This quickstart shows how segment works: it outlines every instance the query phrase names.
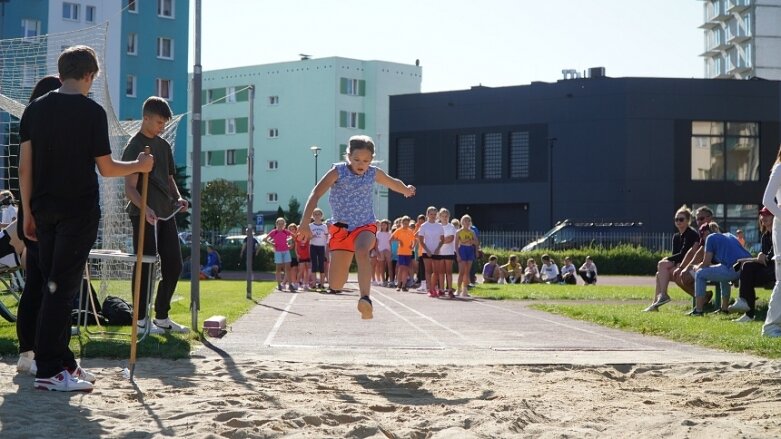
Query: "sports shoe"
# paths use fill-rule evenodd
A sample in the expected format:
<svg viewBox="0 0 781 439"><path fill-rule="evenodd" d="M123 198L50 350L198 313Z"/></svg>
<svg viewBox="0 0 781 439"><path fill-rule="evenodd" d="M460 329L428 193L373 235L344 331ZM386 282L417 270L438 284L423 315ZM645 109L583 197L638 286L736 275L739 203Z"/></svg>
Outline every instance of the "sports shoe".
<svg viewBox="0 0 781 439"><path fill-rule="evenodd" d="M655 302L654 304L652 304L643 310L642 312L654 312L658 311L658 306Z"/></svg>
<svg viewBox="0 0 781 439"><path fill-rule="evenodd" d="M282 284L280 283L278 283L277 288L279 291L283 291L285 290Z"/></svg>
<svg viewBox="0 0 781 439"><path fill-rule="evenodd" d="M705 313L704 312L700 310L693 309L685 315L695 317L700 317L704 316Z"/></svg>
<svg viewBox="0 0 781 439"><path fill-rule="evenodd" d="M768 328L763 328L762 333L763 336L768 337L774 338L781 337L781 331L778 327L772 326Z"/></svg>
<svg viewBox="0 0 781 439"><path fill-rule="evenodd" d="M437 298L439 295L436 290L430 290L428 296L432 298Z"/></svg>
<svg viewBox="0 0 781 439"><path fill-rule="evenodd" d="M165 319L154 319L153 322L154 326L164 330L173 332L182 333L186 333L190 331L188 327L179 324L168 318Z"/></svg>
<svg viewBox="0 0 781 439"><path fill-rule="evenodd" d="M748 323L754 321L754 318L750 317L746 314L744 314L740 317L732 320L733 322L742 323Z"/></svg>
<svg viewBox="0 0 781 439"><path fill-rule="evenodd" d="M138 320L137 327L138 331L142 333L146 332L146 328L149 327L149 334L163 334L165 331L161 328L160 328L153 324L151 324L149 317L147 317L141 320Z"/></svg>
<svg viewBox="0 0 781 439"><path fill-rule="evenodd" d="M297 288L296 287L294 284L289 284L289 286L288 287L290 292L297 292Z"/></svg>
<svg viewBox="0 0 781 439"><path fill-rule="evenodd" d="M460 293L460 297L465 298L470 298L471 296L466 289Z"/></svg>
<svg viewBox="0 0 781 439"><path fill-rule="evenodd" d="M733 304L732 304L727 307L730 312L747 313L750 309L745 299L741 297L738 297Z"/></svg>
<svg viewBox="0 0 781 439"><path fill-rule="evenodd" d="M361 318L365 320L372 319L373 317L373 305L369 296L361 296L358 303L357 308L361 314Z"/></svg>
<svg viewBox="0 0 781 439"><path fill-rule="evenodd" d="M427 292L428 290L425 280L420 283L420 286L417 291L422 292Z"/></svg>
<svg viewBox="0 0 781 439"><path fill-rule="evenodd" d="M77 365L76 369L72 370L68 370L68 371L72 377L89 382L93 384L97 381L97 377L92 373L88 371Z"/></svg>
<svg viewBox="0 0 781 439"><path fill-rule="evenodd" d="M72 376L67 370L63 370L51 378L36 378L34 382L34 388L43 390L69 392L73 391L90 392L93 390L93 384L89 382Z"/></svg>
<svg viewBox="0 0 781 439"><path fill-rule="evenodd" d="M335 290L330 288L327 290L327 294L339 294L342 292L339 290Z"/></svg>
<svg viewBox="0 0 781 439"><path fill-rule="evenodd" d="M661 306L670 302L671 300L672 299L668 296L666 295L664 296L660 296L658 300L656 301L655 305L657 308Z"/></svg>
<svg viewBox="0 0 781 439"><path fill-rule="evenodd" d="M21 352L17 365L17 371L21 373L27 373L33 375L37 374L37 367L36 363L34 359L34 351L27 351L22 353Z"/></svg>

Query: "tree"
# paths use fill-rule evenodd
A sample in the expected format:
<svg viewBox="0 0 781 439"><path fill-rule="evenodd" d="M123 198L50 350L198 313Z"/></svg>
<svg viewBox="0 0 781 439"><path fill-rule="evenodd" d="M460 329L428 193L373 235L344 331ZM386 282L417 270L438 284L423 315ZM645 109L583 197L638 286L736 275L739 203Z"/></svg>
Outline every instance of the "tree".
<svg viewBox="0 0 781 439"><path fill-rule="evenodd" d="M288 210L285 216L286 220L288 224L292 223L299 224L301 219L300 204L296 197L292 196L289 201Z"/></svg>
<svg viewBox="0 0 781 439"><path fill-rule="evenodd" d="M282 209L280 205L277 210L277 213L275 219L274 217L274 222L276 222L276 219L279 218L285 218L285 214L283 209Z"/></svg>
<svg viewBox="0 0 781 439"><path fill-rule="evenodd" d="M202 222L205 230L217 231L221 233L236 227L241 227L244 223L246 215L244 208L246 201L245 193L241 191L237 185L224 179L219 179L207 182L201 193L201 202Z"/></svg>
<svg viewBox="0 0 781 439"><path fill-rule="evenodd" d="M185 172L186 170L186 166L177 166L174 178L182 198L191 201L191 193L186 183L188 177ZM189 211L179 212L175 217L176 223L178 230L185 230L190 228L190 211Z"/></svg>

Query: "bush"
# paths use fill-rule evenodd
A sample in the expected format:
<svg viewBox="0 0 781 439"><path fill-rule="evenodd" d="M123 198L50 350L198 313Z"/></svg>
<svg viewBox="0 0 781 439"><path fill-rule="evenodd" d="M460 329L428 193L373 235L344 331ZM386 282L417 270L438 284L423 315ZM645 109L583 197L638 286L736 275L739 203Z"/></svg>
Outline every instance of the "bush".
<svg viewBox="0 0 781 439"><path fill-rule="evenodd" d="M534 258L540 266L542 254L548 254L560 268L566 256L571 257L573 263L578 269L585 260L586 256L591 256L597 268L599 274L620 275L653 275L656 271L656 267L659 260L670 255L657 252L653 252L645 248L627 245L610 248L594 247L566 250L537 250L530 252L511 251L503 249L483 248L483 255L479 260L480 267L487 262L490 255L497 255L500 265L506 264L511 254L517 255L520 263L524 267L528 258Z"/></svg>
<svg viewBox="0 0 781 439"><path fill-rule="evenodd" d="M241 246L232 245L221 247L215 246L215 250L219 253L222 263L222 269L225 271L234 271L246 269L246 254L240 259ZM259 253L253 259L253 271L274 271L275 269L273 249L267 246L261 246ZM182 255L183 259L187 259L191 253L191 248L188 246L182 246ZM206 248L201 246L201 252L200 259L202 263L206 260Z"/></svg>

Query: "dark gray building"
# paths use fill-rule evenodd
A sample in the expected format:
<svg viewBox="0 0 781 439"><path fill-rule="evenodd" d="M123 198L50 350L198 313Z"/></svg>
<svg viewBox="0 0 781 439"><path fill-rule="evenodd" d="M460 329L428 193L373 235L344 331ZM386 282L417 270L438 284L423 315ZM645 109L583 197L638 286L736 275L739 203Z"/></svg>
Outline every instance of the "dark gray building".
<svg viewBox="0 0 781 439"><path fill-rule="evenodd" d="M391 194L388 207L392 217L422 213L427 205L449 208L456 217L468 212L482 230L544 230L560 219L626 220L643 221L647 232L666 232L672 230L674 210L684 203L690 206L709 205L722 225L754 231L762 194L781 141L781 82L760 80L724 80L599 77L499 88L475 87L470 90L395 96L390 100L390 173L417 187L417 196L409 199Z"/></svg>

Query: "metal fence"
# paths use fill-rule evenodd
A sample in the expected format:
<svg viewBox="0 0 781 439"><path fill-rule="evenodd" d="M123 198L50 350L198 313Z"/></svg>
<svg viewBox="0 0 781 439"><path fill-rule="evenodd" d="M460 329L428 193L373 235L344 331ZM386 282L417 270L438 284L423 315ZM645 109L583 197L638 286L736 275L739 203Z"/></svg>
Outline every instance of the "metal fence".
<svg viewBox="0 0 781 439"><path fill-rule="evenodd" d="M540 248L557 249L565 249L598 246L609 248L627 244L641 246L652 251L665 252L672 252L672 233L628 232L571 232L567 234L566 240L550 241L543 244ZM479 237L481 246L514 250L518 250L530 243L543 237L546 232L534 231L496 231L486 230L480 232Z"/></svg>

